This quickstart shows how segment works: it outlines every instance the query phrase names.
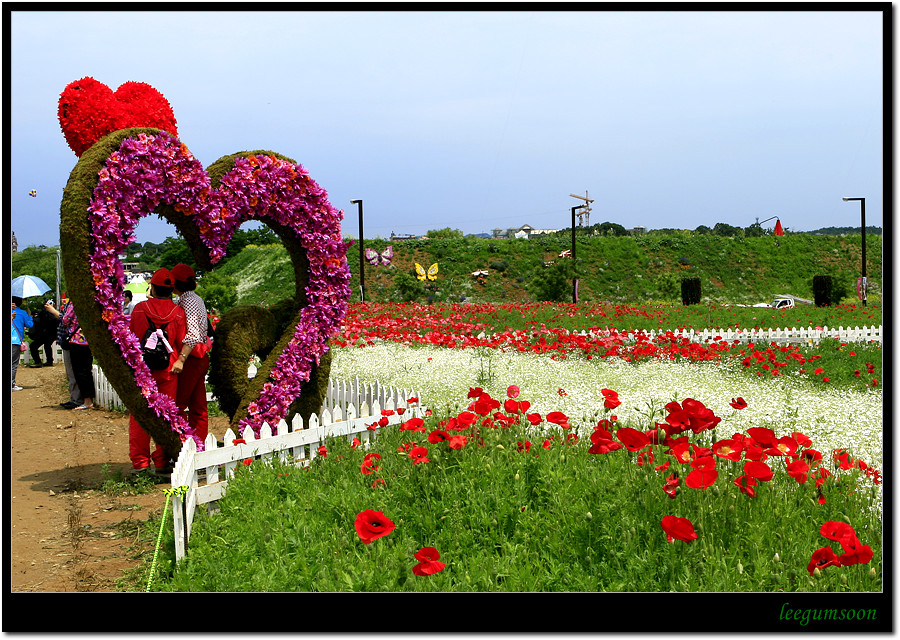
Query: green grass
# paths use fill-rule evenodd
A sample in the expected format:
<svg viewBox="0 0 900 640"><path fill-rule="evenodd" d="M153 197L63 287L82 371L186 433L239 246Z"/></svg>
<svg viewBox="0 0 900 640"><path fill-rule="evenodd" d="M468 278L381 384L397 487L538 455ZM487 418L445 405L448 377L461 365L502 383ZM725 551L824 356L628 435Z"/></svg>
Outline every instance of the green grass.
<svg viewBox="0 0 900 640"><path fill-rule="evenodd" d="M196 519L187 558L174 570L167 564L153 588L180 591L880 591L881 521L870 505L875 493L869 480L829 466L841 481L823 485L826 505L818 505L812 482L800 485L780 470L772 481L759 484L756 498L745 497L730 480L740 474L740 463L717 459L720 477L712 487L701 491L682 486L673 501L661 489L673 469L660 473L651 465L637 466L635 455L623 449L604 455L591 455L587 438L569 446L562 430L540 436L519 426L503 429L482 428L460 451L426 441L426 434L437 427L437 418L429 418L426 433L390 429L379 434L374 450L381 454L380 469L371 476L359 471L365 454L342 439L330 441L327 457L317 457L309 470L257 461L240 467L221 503L221 514ZM813 551L829 543L818 531L826 520L848 521L876 556L872 564L826 569L814 580L805 570ZM366 546L353 530L357 514L367 509L382 511L397 529ZM693 543L668 543L659 523L666 514L691 519L699 537ZM413 576L414 554L426 545L437 548L447 568L431 576ZM414 465L402 448L411 441L427 446L429 463ZM711 446L710 433L691 439ZM667 458L658 446L656 464ZM384 478L385 486L372 487L375 478ZM719 438L731 434L723 422ZM530 451L518 450L529 439Z"/></svg>

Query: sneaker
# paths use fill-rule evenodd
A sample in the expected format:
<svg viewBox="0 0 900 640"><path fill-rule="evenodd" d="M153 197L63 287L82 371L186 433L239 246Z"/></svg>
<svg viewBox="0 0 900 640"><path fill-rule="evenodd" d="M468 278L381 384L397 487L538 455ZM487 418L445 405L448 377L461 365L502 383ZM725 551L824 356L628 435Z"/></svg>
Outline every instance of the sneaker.
<svg viewBox="0 0 900 640"><path fill-rule="evenodd" d="M133 476L149 473L151 470L149 465L144 467L136 467L129 470L129 474Z"/></svg>
<svg viewBox="0 0 900 640"><path fill-rule="evenodd" d="M12 391L16 391L23 390L23 388L19 386L15 385L12 386Z"/></svg>
<svg viewBox="0 0 900 640"><path fill-rule="evenodd" d="M89 410L93 409L93 405L91 406L87 406L83 404L82 405L74 407L73 411L74 410Z"/></svg>
<svg viewBox="0 0 900 640"><path fill-rule="evenodd" d="M156 475L161 476L171 476L174 469L173 466L168 465L163 467L156 467L155 470Z"/></svg>
<svg viewBox="0 0 900 640"><path fill-rule="evenodd" d="M80 406L80 404L70 400L60 404L61 407L69 410L74 409L79 406Z"/></svg>
<svg viewBox="0 0 900 640"><path fill-rule="evenodd" d="M30 368L40 368L44 366L44 365L40 363L35 362L27 365Z"/></svg>

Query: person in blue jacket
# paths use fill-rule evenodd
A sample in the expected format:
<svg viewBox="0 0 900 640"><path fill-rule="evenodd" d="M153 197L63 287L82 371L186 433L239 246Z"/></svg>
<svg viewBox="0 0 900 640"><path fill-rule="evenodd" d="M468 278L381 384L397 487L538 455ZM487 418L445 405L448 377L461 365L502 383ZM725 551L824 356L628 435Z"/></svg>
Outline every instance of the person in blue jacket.
<svg viewBox="0 0 900 640"><path fill-rule="evenodd" d="M11 371L12 391L23 390L16 383L16 375L22 351L21 346L24 342L25 329L32 327L34 323L33 319L26 310L21 308L23 298L12 296L12 326L11 335L12 339L11 362Z"/></svg>

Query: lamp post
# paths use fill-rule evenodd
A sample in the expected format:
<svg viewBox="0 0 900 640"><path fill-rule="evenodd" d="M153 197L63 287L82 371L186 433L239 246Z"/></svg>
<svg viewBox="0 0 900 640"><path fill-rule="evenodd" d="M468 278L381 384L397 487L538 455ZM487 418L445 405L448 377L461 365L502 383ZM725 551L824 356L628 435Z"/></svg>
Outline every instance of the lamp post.
<svg viewBox="0 0 900 640"><path fill-rule="evenodd" d="M585 208L589 204L587 204L571 207L572 225L572 241L571 256L573 267L573 304L577 302L577 281L578 283L575 259L576 259L576 211Z"/></svg>
<svg viewBox="0 0 900 640"><path fill-rule="evenodd" d="M861 246L862 254L861 258L862 262L861 278L861 284L862 302L863 306L867 306L867 300L866 289L867 285L866 258L866 241L865 218L865 197L843 197L842 201L860 201L861 207L861 224L862 242Z"/></svg>
<svg viewBox="0 0 900 640"><path fill-rule="evenodd" d="M359 246L360 276L360 286L361 302L365 302L364 285L364 254L363 231L363 202L361 199L351 200L351 204L358 204L359 222Z"/></svg>

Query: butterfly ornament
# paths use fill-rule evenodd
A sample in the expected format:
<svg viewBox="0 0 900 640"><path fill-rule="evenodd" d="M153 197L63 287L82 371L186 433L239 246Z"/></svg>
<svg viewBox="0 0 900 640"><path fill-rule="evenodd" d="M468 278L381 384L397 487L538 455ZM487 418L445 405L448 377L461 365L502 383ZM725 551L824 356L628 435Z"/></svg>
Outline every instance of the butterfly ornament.
<svg viewBox="0 0 900 640"><path fill-rule="evenodd" d="M418 263L415 263L415 267L417 274L417 278L421 281L429 280L432 281L436 280L438 272L438 264L436 263L432 264L426 272L423 266Z"/></svg>
<svg viewBox="0 0 900 640"><path fill-rule="evenodd" d="M391 260L393 256L393 246L388 246L385 251L380 253L372 249L365 249L364 253L367 260L373 265L377 266L381 265L388 266L391 264Z"/></svg>

